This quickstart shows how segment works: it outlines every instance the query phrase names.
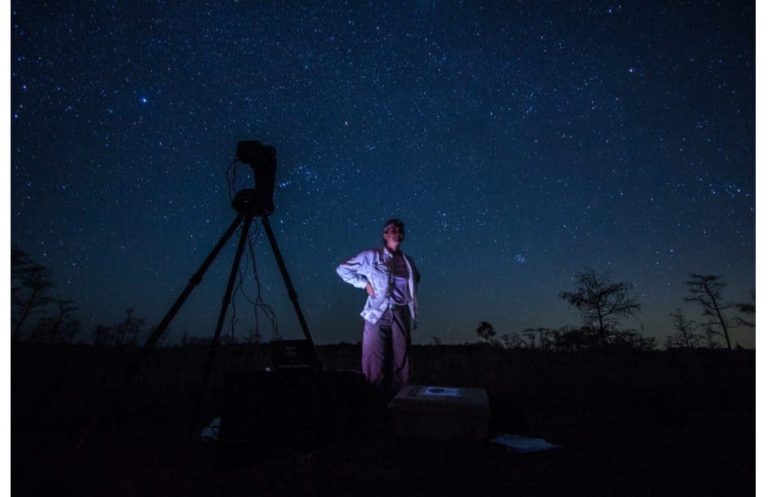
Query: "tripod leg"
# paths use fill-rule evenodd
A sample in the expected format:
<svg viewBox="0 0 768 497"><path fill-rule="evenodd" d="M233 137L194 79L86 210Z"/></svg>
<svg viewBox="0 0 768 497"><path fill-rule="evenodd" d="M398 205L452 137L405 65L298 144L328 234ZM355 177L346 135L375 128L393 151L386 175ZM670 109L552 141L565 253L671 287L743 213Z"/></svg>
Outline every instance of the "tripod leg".
<svg viewBox="0 0 768 497"><path fill-rule="evenodd" d="M202 280L203 275L226 243L235 231L243 219L243 215L238 215L198 270L191 278L187 286L182 292L170 309L148 339L144 347L146 348L151 347L156 343L192 291Z"/></svg>
<svg viewBox="0 0 768 497"><path fill-rule="evenodd" d="M207 388L219 341L224 322L231 299L235 282L240 266L241 259L248 236L249 229L253 218L250 216L246 216L243 221L243 225L238 246L223 299L218 319L214 336L209 347L208 355L203 379L200 388L193 413L192 425L190 427L190 435L194 432L199 415L200 408Z"/></svg>
<svg viewBox="0 0 768 497"><path fill-rule="evenodd" d="M293 286L289 275L267 216L265 215L261 217L263 227L266 232L272 249L274 254L291 301L300 323L305 339L309 342L312 353L313 367L319 371L322 367L312 338L307 324L298 302L298 297Z"/></svg>
<svg viewBox="0 0 768 497"><path fill-rule="evenodd" d="M161 321L154 330L144 345L135 355L132 361L127 365L122 379L114 391L108 394L104 401L91 418L84 426L72 451L76 451L81 447L89 433L107 411L118 396L124 392L133 376L139 371L150 351L157 342L193 290L201 281L203 276L242 221L244 216L239 214L231 224L214 247L195 274L191 277L190 281Z"/></svg>

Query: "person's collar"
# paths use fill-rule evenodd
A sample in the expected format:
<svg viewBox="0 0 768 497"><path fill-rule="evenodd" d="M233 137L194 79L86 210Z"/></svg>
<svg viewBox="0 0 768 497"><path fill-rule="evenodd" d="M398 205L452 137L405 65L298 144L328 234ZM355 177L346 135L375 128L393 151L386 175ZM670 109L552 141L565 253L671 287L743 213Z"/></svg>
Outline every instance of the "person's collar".
<svg viewBox="0 0 768 497"><path fill-rule="evenodd" d="M396 251L392 251L387 245L384 245L384 253L389 256L400 255L402 254L402 251L399 247Z"/></svg>

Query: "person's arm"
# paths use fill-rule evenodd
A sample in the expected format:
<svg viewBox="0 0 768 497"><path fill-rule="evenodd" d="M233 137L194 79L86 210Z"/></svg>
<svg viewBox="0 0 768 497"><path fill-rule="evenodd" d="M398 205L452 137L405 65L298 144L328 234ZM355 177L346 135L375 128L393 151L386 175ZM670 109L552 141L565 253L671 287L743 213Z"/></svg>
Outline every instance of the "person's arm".
<svg viewBox="0 0 768 497"><path fill-rule="evenodd" d="M365 272L368 264L366 250L343 262L337 267L336 271L343 281L357 288L364 289L369 285L368 279L360 272Z"/></svg>
<svg viewBox="0 0 768 497"><path fill-rule="evenodd" d="M415 284L419 284L421 277L421 275L414 262L413 259L408 256L408 261L413 272L413 276Z"/></svg>

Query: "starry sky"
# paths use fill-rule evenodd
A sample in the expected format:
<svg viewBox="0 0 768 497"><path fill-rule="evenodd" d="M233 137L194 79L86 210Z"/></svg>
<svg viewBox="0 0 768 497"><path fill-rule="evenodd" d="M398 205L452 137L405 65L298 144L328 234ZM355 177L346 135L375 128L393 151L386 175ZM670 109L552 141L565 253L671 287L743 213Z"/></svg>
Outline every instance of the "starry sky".
<svg viewBox="0 0 768 497"><path fill-rule="evenodd" d="M383 221L396 215L407 223L403 249L414 258L422 274L417 343L476 341L479 321L490 321L500 335L532 327L578 325L581 319L557 294L573 289L573 275L587 267L610 272L612 280L633 282L644 310L625 324L661 341L672 332L669 314L680 306L689 318L701 320L698 307L683 301L690 272L721 274L727 301L749 302L755 285L755 15L753 2L552 2L548 1L490 2L246 2L105 2L11 2L11 241L53 270L56 295L77 300L85 340L96 323L117 323L129 306L155 326L234 217L227 174L238 140L256 139L278 148L276 211L270 219L316 343L360 340L364 292L341 283L334 266L358 251L379 245ZM234 237L172 324L167 340L212 335L234 251ZM256 232L253 246L263 301L274 308L283 338L302 336L264 234ZM256 286L251 267L245 267L234 320L224 330L243 338L253 326ZM754 332L740 328L733 337L742 346L754 346ZM240 166L233 187L250 186L247 167ZM274 332L261 313L260 332L268 340Z"/></svg>

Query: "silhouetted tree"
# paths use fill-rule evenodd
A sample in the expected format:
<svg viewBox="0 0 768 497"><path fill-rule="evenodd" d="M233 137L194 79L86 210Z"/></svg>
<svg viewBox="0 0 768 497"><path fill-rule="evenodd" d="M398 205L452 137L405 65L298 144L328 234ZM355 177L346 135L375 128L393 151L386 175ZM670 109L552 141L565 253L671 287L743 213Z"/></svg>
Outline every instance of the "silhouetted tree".
<svg viewBox="0 0 768 497"><path fill-rule="evenodd" d="M29 316L38 312L53 300L49 293L53 286L50 269L34 261L22 250L15 246L12 249L12 307L13 323L12 340L17 341L21 339L24 325Z"/></svg>
<svg viewBox="0 0 768 497"><path fill-rule="evenodd" d="M609 342L609 336L616 331L620 320L634 315L640 311L640 305L637 298L630 295L632 287L631 283L625 282L613 283L609 281L607 273L600 274L588 267L585 271L576 275L576 292L561 292L560 297L567 301L569 305L581 311L584 324L595 330L599 346L606 346Z"/></svg>
<svg viewBox="0 0 768 497"><path fill-rule="evenodd" d="M137 345L141 335L143 331L145 320L137 317L135 311L135 307L129 307L126 311L126 316L124 320L116 326L116 331L118 339L118 344Z"/></svg>
<svg viewBox="0 0 768 497"><path fill-rule="evenodd" d="M528 328L523 330L522 335L524 337L526 344L526 348L533 351L536 347L536 334L534 328Z"/></svg>
<svg viewBox="0 0 768 497"><path fill-rule="evenodd" d="M73 317L72 315L78 308L73 300L55 300L57 307L57 313L52 317L41 319L30 337L33 341L49 343L72 343L75 336L80 332L80 321Z"/></svg>
<svg viewBox="0 0 768 497"><path fill-rule="evenodd" d="M569 326L566 326L559 329L554 339L554 346L557 351L577 351L589 349L597 344L596 334L592 328L588 326L583 326L578 328L574 328Z"/></svg>
<svg viewBox="0 0 768 497"><path fill-rule="evenodd" d="M716 349L721 348L721 343L714 338L722 335L710 326L706 326L705 329L706 344L708 348L712 349Z"/></svg>
<svg viewBox="0 0 768 497"><path fill-rule="evenodd" d="M476 330L476 333L483 339L490 344L491 337L495 336L496 332L491 324L483 320Z"/></svg>
<svg viewBox="0 0 768 497"><path fill-rule="evenodd" d="M520 349L525 348L526 344L519 334L515 333L507 333L501 336L501 340L505 348L510 349Z"/></svg>
<svg viewBox="0 0 768 497"><path fill-rule="evenodd" d="M543 350L554 350L554 342L556 334L554 330L547 328L537 328L537 332L539 335L539 347Z"/></svg>
<svg viewBox="0 0 768 497"><path fill-rule="evenodd" d="M135 307L129 307L126 311L126 316L123 321L113 326L107 326L99 323L94 330L93 341L95 345L137 345L143 330L145 320L135 316Z"/></svg>
<svg viewBox="0 0 768 497"><path fill-rule="evenodd" d="M698 302L703 308L702 314L711 319L703 325L706 327L708 335L719 335L725 338L728 349L731 350L731 345L728 326L722 311L729 309L733 305L723 303L721 291L726 285L720 280L720 276L714 275L703 275L690 273L691 279L686 282L690 294L692 295L684 300L691 302Z"/></svg>
<svg viewBox="0 0 768 497"><path fill-rule="evenodd" d="M738 325L746 326L748 327L755 328L755 292L753 289L752 294L752 301L744 303L736 303L735 306L738 311L746 317L737 316L735 319Z"/></svg>
<svg viewBox="0 0 768 497"><path fill-rule="evenodd" d="M656 341L654 337L648 337L643 335L635 330L618 330L610 334L610 345L614 348L621 348L642 351L649 351L655 349Z"/></svg>
<svg viewBox="0 0 768 497"><path fill-rule="evenodd" d="M695 332L697 325L695 321L686 319L679 307L671 315L673 328L675 331L674 335L667 337L666 348L675 348L690 349L698 347L705 338Z"/></svg>
<svg viewBox="0 0 768 497"><path fill-rule="evenodd" d="M442 342L440 338L436 336L431 336L431 337L433 344L433 345L438 346L442 345Z"/></svg>
<svg viewBox="0 0 768 497"><path fill-rule="evenodd" d="M540 327L536 328L528 328L522 331L528 342L528 346L530 349L549 350L553 350L554 340L554 334L551 329L544 327Z"/></svg>

